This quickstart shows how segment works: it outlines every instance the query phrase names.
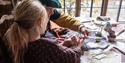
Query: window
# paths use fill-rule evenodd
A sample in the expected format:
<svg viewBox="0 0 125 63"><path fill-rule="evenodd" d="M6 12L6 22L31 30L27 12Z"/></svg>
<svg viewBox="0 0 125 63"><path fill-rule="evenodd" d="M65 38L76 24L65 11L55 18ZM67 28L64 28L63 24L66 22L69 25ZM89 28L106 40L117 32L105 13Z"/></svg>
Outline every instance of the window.
<svg viewBox="0 0 125 63"><path fill-rule="evenodd" d="M123 0L121 10L119 18L119 21L124 21L125 23L125 0Z"/></svg>
<svg viewBox="0 0 125 63"><path fill-rule="evenodd" d="M113 19L117 20L117 16L119 7L120 0L109 0L108 4L107 13L108 14L105 14Z"/></svg>
<svg viewBox="0 0 125 63"><path fill-rule="evenodd" d="M75 4L76 0L64 0L64 2L65 6L64 4L65 8L64 6L65 12L67 14L73 16L75 15Z"/></svg>
<svg viewBox="0 0 125 63"><path fill-rule="evenodd" d="M89 16L92 17L96 17L100 15L101 11L102 0L82 0L81 5L81 15Z"/></svg>
<svg viewBox="0 0 125 63"><path fill-rule="evenodd" d="M83 16L96 18L96 17L101 15L102 16L108 16L115 20L116 21L124 21L125 23L125 0L81 0L81 7L80 16ZM78 0L64 0L66 5L65 4L66 13L70 15L75 16L75 7L76 1L80 1Z"/></svg>

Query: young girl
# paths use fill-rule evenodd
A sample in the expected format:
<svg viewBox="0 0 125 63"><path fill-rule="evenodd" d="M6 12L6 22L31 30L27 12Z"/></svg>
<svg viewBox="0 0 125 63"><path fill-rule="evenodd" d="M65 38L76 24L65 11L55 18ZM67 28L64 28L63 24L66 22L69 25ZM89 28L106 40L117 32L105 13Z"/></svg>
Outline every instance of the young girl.
<svg viewBox="0 0 125 63"><path fill-rule="evenodd" d="M47 38L40 37L42 33L43 34L44 34L47 27L48 20L48 16L46 11L43 5L40 4L39 1L35 0L23 0L18 4L14 10L14 19L15 21L7 31L4 37L5 41L9 47L9 51L13 54L11 55L14 62L15 63L80 63L80 61L81 41L80 39L78 40L71 38L73 40L69 41L69 45L70 44L75 41L78 42L76 46L72 48L69 48L62 45L55 44L55 41L51 40Z"/></svg>

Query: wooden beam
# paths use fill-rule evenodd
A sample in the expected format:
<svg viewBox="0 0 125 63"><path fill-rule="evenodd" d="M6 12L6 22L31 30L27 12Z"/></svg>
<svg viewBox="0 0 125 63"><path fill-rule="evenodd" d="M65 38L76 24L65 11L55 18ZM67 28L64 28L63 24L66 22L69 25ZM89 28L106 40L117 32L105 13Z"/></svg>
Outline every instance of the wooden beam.
<svg viewBox="0 0 125 63"><path fill-rule="evenodd" d="M75 15L76 17L80 16L81 6L81 0L76 0L75 12L76 10Z"/></svg>
<svg viewBox="0 0 125 63"><path fill-rule="evenodd" d="M65 0L63 0L64 10L64 14L66 9L65 7L67 5L65 4Z"/></svg>
<svg viewBox="0 0 125 63"><path fill-rule="evenodd" d="M119 21L119 18L121 10L122 2L124 0L120 0L119 7L117 15L117 21Z"/></svg>
<svg viewBox="0 0 125 63"><path fill-rule="evenodd" d="M91 4L90 11L90 17L92 17L93 7L93 2L95 1L91 0Z"/></svg>
<svg viewBox="0 0 125 63"><path fill-rule="evenodd" d="M101 11L101 16L106 16L108 4L108 0L102 0L102 4Z"/></svg>

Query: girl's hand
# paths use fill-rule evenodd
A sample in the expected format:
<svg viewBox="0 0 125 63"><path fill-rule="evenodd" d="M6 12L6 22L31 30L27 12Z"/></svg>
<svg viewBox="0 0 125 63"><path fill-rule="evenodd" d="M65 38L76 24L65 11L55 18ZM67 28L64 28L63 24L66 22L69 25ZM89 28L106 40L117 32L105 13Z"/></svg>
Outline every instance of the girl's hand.
<svg viewBox="0 0 125 63"><path fill-rule="evenodd" d="M70 47L75 46L76 46L80 45L83 41L84 40L76 36L74 36L66 39L65 38L59 39L57 39L59 43L63 45L64 46Z"/></svg>

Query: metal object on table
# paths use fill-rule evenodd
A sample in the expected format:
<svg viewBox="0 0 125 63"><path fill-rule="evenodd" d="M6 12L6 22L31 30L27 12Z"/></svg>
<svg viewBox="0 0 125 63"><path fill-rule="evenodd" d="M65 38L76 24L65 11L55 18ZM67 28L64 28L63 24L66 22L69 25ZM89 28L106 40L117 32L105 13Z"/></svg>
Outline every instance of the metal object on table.
<svg viewBox="0 0 125 63"><path fill-rule="evenodd" d="M115 49L124 55L125 55L125 52L120 49L116 47L112 47Z"/></svg>
<svg viewBox="0 0 125 63"><path fill-rule="evenodd" d="M123 30L119 32L116 36L118 36L122 34L125 30Z"/></svg>

